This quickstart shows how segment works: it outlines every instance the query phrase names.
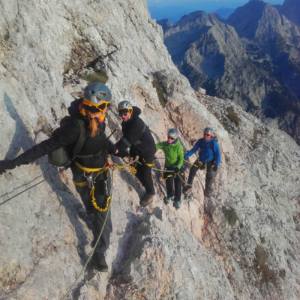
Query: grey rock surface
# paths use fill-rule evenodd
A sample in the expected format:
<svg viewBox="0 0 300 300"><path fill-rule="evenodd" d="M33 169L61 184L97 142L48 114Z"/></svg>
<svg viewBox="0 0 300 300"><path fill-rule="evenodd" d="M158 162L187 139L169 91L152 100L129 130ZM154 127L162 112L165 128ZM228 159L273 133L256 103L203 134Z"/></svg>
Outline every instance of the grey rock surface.
<svg viewBox="0 0 300 300"><path fill-rule="evenodd" d="M78 97L87 83L81 74L91 75L92 70L106 72L108 79L107 84L113 92L113 105L107 116L107 136L116 128L113 140L120 138L120 120L116 113L116 105L125 98L142 109L142 117L149 126L157 142L165 140L168 127L177 127L184 149L190 149L208 124L215 129L222 152L222 160L215 184L215 192L208 202L203 195L204 172L199 173L191 194L184 199L179 210L164 205L162 199L166 192L165 182L161 180L159 171L153 171L156 193L154 203L148 208L141 208L138 203L143 190L137 180L127 171L114 171L112 210L113 232L107 258L109 265L109 274L98 273L89 265L67 299L298 299L300 294L299 279L299 181L300 149L292 139L280 130L268 127L230 101L199 94L192 89L187 79L181 75L173 63L163 43L162 28L150 19L146 1L76 1L43 2L14 0L1 2L0 19L0 98L2 109L0 113L0 158L12 158L45 139L59 123L73 97ZM70 171L59 170L49 165L45 156L32 164L19 167L0 176L0 299L61 299L80 272L91 250L92 226L72 182ZM159 151L155 166L159 169L163 167L163 156ZM239 122L232 122L232 111L237 114ZM117 158L115 163L122 164ZM9 199L21 192L19 196Z"/></svg>

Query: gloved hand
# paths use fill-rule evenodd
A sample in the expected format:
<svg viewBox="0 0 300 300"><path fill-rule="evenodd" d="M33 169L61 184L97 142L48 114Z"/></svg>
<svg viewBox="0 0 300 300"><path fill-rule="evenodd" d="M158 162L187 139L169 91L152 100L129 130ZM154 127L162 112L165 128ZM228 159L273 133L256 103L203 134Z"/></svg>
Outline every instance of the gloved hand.
<svg viewBox="0 0 300 300"><path fill-rule="evenodd" d="M179 174L179 170L180 171L178 167L175 167L174 170L174 174Z"/></svg>
<svg viewBox="0 0 300 300"><path fill-rule="evenodd" d="M116 152L119 152L116 150L118 150L114 144L110 143L110 144L106 149L109 154L116 155Z"/></svg>
<svg viewBox="0 0 300 300"><path fill-rule="evenodd" d="M218 166L216 165L214 165L213 170L213 172L217 172L218 168Z"/></svg>
<svg viewBox="0 0 300 300"><path fill-rule="evenodd" d="M17 166L12 162L14 161L8 160L0 160L0 175L4 173L7 170L13 169Z"/></svg>

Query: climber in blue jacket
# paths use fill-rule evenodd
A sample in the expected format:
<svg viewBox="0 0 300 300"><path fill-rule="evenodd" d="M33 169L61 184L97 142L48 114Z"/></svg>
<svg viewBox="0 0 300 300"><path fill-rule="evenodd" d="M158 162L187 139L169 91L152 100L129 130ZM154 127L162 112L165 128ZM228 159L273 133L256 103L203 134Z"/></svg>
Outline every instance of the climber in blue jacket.
<svg viewBox="0 0 300 300"><path fill-rule="evenodd" d="M206 197L210 197L213 190L212 189L213 180L218 169L221 159L220 151L218 143L212 135L213 131L210 127L204 128L203 138L199 139L196 143L192 149L185 154L184 158L187 159L192 155L199 149L199 158L194 162L189 175L188 181L188 185L184 189L184 193L187 194L192 189L192 185L193 181L198 169L203 170L205 169L205 164L207 167L206 180L205 187L205 191L204 193Z"/></svg>

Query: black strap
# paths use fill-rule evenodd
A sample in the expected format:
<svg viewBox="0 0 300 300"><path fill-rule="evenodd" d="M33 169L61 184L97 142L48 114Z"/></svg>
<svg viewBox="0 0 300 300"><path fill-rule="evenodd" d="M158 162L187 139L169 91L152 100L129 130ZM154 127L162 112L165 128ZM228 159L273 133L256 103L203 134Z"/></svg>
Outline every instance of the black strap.
<svg viewBox="0 0 300 300"><path fill-rule="evenodd" d="M95 154L85 155L81 155L75 154L74 157L79 158L87 158L96 157L100 157L100 156L102 152L102 150L101 150Z"/></svg>
<svg viewBox="0 0 300 300"><path fill-rule="evenodd" d="M80 135L78 140L73 149L74 157L77 156L78 152L79 154L84 144L85 140L85 136L86 130L85 131L84 121L79 119L75 118L77 121L80 127Z"/></svg>

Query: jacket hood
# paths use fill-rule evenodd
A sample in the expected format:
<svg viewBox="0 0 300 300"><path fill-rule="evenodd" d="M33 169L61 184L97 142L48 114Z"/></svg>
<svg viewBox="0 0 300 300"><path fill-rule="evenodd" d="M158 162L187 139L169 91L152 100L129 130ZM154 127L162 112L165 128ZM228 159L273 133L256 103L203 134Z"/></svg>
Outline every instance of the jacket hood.
<svg viewBox="0 0 300 300"><path fill-rule="evenodd" d="M132 117L138 117L141 113L141 109L135 106L133 106L133 112Z"/></svg>
<svg viewBox="0 0 300 300"><path fill-rule="evenodd" d="M79 106L82 102L83 100L82 98L73 101L68 108L68 112L70 116L75 117L78 119L87 120L87 117L83 116L80 112L79 110Z"/></svg>
<svg viewBox="0 0 300 300"><path fill-rule="evenodd" d="M170 147L175 146L181 143L179 142L178 137L176 140L169 144L166 140L166 144L167 142L168 146L172 146Z"/></svg>

